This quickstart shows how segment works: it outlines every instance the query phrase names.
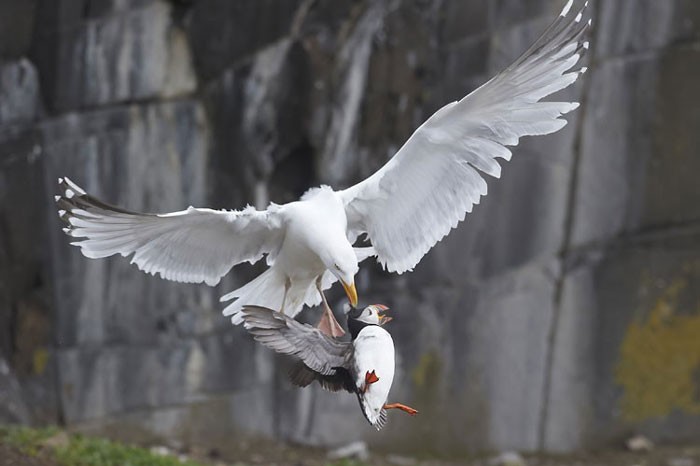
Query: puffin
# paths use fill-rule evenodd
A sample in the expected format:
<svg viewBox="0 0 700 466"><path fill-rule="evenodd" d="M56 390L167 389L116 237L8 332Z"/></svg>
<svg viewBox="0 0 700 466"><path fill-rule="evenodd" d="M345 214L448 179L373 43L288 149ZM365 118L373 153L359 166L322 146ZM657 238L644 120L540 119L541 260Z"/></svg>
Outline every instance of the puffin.
<svg viewBox="0 0 700 466"><path fill-rule="evenodd" d="M415 417L417 410L402 403L387 403L395 372L395 351L392 336L382 327L393 319L385 314L389 307L379 304L374 304L361 308L353 308L346 312L348 329L351 337L350 341L330 337L317 328L299 322L288 315L265 307L250 305L242 307L243 325L256 341L279 353L295 357L296 361L289 373L290 380L296 386L305 387L316 381L326 390L336 392L344 390L356 395L363 414L367 421L379 431L386 423L388 410L397 409Z"/></svg>

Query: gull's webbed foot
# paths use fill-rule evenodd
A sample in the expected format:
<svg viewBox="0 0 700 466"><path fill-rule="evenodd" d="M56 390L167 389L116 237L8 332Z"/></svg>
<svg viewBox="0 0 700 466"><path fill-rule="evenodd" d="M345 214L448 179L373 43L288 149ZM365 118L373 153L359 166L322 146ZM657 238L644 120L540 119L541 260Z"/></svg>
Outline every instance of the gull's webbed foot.
<svg viewBox="0 0 700 466"><path fill-rule="evenodd" d="M316 286L322 300L323 313L317 327L321 332L331 337L336 338L342 337L345 333L341 326L335 318L332 311L329 306L322 289L321 280L321 275L316 280Z"/></svg>
<svg viewBox="0 0 700 466"><path fill-rule="evenodd" d="M346 334L345 332L335 318L330 308L326 307L323 311L322 315L317 327L321 332L331 337L335 338L339 338Z"/></svg>

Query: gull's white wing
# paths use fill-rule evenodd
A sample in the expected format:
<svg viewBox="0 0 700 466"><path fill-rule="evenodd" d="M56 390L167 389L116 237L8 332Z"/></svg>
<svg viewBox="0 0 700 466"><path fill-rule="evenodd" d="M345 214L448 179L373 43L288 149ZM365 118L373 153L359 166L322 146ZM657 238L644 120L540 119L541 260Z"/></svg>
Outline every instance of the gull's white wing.
<svg viewBox="0 0 700 466"><path fill-rule="evenodd" d="M571 13L572 0L568 2L561 15L535 43L512 65L466 97L441 108L417 129L391 160L369 178L341 192L346 208L349 229L354 234L367 233L376 251L378 260L387 270L400 273L412 269L429 250L458 224L488 190L480 171L498 178L502 170L496 158L509 160L512 152L505 146L516 146L521 136L550 134L564 127L567 122L561 116L577 108L578 103L558 102L539 102L543 98L572 84L586 68L573 70L588 45L584 38L591 21L583 21L583 11Z"/></svg>
<svg viewBox="0 0 700 466"><path fill-rule="evenodd" d="M260 259L264 254L274 252L280 247L282 238L281 224L276 205L265 211L258 211L250 207L240 211L219 211L208 209L189 208L183 211L164 214L148 214L132 212L108 205L89 195L67 178L59 179L61 195L56 197L60 215L69 225L63 230L72 237L85 239L71 243L80 247L83 254L90 258L100 258L120 254L125 257L133 253L132 262L145 272L175 281L192 283L203 282L213 286L236 264L246 261L253 263Z"/></svg>

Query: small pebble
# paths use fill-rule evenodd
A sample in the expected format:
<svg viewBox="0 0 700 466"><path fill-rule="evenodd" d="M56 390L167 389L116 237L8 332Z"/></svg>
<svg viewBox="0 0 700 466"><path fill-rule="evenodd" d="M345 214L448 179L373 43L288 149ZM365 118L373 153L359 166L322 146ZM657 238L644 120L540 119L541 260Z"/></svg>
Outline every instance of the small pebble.
<svg viewBox="0 0 700 466"><path fill-rule="evenodd" d="M362 441L356 441L329 451L327 455L330 460L352 458L362 461L367 461L369 458L369 451L366 443Z"/></svg>
<svg viewBox="0 0 700 466"><path fill-rule="evenodd" d="M626 445L628 449L633 452L651 452L654 448L654 444L651 440L646 437L638 435L627 440Z"/></svg>
<svg viewBox="0 0 700 466"><path fill-rule="evenodd" d="M413 458L394 454L391 454L386 457L386 461L391 464L398 466L410 466L418 464L417 460Z"/></svg>
<svg viewBox="0 0 700 466"><path fill-rule="evenodd" d="M526 466L526 461L519 453L515 452L503 452L497 456L490 459L488 463L491 466Z"/></svg>
<svg viewBox="0 0 700 466"><path fill-rule="evenodd" d="M695 461L693 458L685 457L677 457L675 458L671 458L667 461L667 465L670 466L695 466Z"/></svg>
<svg viewBox="0 0 700 466"><path fill-rule="evenodd" d="M153 454L159 456L170 456L174 454L172 450L165 446L154 446L149 449L149 451Z"/></svg>

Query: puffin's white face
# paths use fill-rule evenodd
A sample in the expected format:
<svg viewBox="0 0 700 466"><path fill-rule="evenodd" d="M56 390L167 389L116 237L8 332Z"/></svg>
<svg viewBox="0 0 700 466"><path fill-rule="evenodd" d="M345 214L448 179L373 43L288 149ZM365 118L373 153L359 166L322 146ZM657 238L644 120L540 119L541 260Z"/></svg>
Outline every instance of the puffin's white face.
<svg viewBox="0 0 700 466"><path fill-rule="evenodd" d="M384 315L384 313L389 307L379 304L374 304L366 307L362 312L356 319L356 320L372 325L383 325L389 322L392 318Z"/></svg>
<svg viewBox="0 0 700 466"><path fill-rule="evenodd" d="M358 272L359 268L356 255L352 247L347 242L343 245L339 245L331 250L331 252L321 257L328 270L336 276L343 286L350 302L353 307L357 306L358 298L354 282L354 275Z"/></svg>

